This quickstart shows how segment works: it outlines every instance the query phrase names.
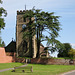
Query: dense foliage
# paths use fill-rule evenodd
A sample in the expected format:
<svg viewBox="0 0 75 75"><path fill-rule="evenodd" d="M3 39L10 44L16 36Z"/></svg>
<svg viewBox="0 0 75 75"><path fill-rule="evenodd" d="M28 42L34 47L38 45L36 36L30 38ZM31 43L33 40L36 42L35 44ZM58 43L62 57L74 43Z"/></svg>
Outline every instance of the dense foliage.
<svg viewBox="0 0 75 75"><path fill-rule="evenodd" d="M71 46L69 43L63 43L62 46L63 44L63 48L61 47L58 51L58 57L70 57L70 55L68 53L72 47Z"/></svg>
<svg viewBox="0 0 75 75"><path fill-rule="evenodd" d="M68 53L70 56L70 57L75 58L75 49L71 48Z"/></svg>
<svg viewBox="0 0 75 75"><path fill-rule="evenodd" d="M0 32L1 34L1 29L4 29L5 25L5 24L3 16L6 17L7 13L5 9L2 7L0 7ZM1 36L0 38L0 47L4 47L2 46L4 45L2 39L1 41ZM2 3L2 1L0 0L1 5Z"/></svg>
<svg viewBox="0 0 75 75"><path fill-rule="evenodd" d="M30 37L28 38L32 40L32 38L35 34L36 35L37 45L37 49L38 53L37 51L37 57L39 57L39 53L40 47L41 42L46 41L47 41L47 46L54 46L52 45L56 46L58 44L59 46L60 42L54 38L58 37L59 34L57 33L59 32L61 28L60 29L60 24L58 18L59 20L59 16L54 16L54 13L53 12L51 13L43 11L36 9L38 10L33 9L31 10L25 11L28 13L25 13L24 18L28 18L29 20L29 21L26 26L24 30L24 34L23 38L27 38ZM32 46L31 44L30 42L30 46ZM31 48L32 51L32 47ZM51 48L50 50L52 50Z"/></svg>

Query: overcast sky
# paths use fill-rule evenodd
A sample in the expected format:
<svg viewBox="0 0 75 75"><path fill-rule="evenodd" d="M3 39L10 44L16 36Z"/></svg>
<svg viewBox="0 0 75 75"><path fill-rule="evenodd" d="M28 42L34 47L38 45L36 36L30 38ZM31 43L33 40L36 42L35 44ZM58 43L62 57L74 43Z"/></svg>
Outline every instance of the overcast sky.
<svg viewBox="0 0 75 75"><path fill-rule="evenodd" d="M25 9L25 5L26 5L26 9L32 9L34 5L36 7L34 8L42 9L44 11L51 12L55 12L55 15L60 16L61 16L59 20L61 24L61 27L62 29L59 33L60 36L57 38L60 42L65 43L70 43L73 47L74 49L75 47L75 0L3 0L3 4L0 4L0 8L1 6L4 7L6 9L8 14L6 18L5 17L5 21L6 25L4 30L2 30L2 33L1 33L3 41L5 41L5 43L6 45L10 43L13 37L15 40L15 34L16 30L15 26L16 28L16 14L17 10L23 10ZM43 44L46 46L46 45L45 41Z"/></svg>

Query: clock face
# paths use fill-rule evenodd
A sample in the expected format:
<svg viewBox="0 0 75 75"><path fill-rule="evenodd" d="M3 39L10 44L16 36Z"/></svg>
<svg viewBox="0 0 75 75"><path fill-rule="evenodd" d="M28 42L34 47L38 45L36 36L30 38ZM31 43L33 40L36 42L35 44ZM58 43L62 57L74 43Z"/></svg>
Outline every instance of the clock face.
<svg viewBox="0 0 75 75"><path fill-rule="evenodd" d="M25 29L26 27L25 23L24 25L23 23L22 29Z"/></svg>

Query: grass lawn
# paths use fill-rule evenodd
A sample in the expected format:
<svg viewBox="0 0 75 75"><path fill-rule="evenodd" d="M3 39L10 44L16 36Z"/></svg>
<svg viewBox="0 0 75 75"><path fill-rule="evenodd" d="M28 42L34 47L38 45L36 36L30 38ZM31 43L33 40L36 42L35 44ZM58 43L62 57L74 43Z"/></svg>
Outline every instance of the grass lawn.
<svg viewBox="0 0 75 75"><path fill-rule="evenodd" d="M0 70L2 69L13 68L16 64L16 66L20 66L24 64L21 63L0 63Z"/></svg>
<svg viewBox="0 0 75 75"><path fill-rule="evenodd" d="M72 66L72 65L41 65L41 64L29 64L29 66L33 66L33 73L31 73L30 71L27 71L24 73L21 72L21 71L17 71L17 72L11 72L11 70L8 71L5 71L5 72L0 72L0 75L58 75L65 72L68 72L68 71L75 70L75 66ZM9 67L9 68L16 65L16 66L22 65L21 63L10 63L5 65L4 64L0 64L0 65L3 68L5 67L6 68L7 67L8 68ZM9 66L10 65L10 66ZM3 67L2 66L3 66ZM8 67L7 66L8 66ZM1 69L1 68L0 69Z"/></svg>

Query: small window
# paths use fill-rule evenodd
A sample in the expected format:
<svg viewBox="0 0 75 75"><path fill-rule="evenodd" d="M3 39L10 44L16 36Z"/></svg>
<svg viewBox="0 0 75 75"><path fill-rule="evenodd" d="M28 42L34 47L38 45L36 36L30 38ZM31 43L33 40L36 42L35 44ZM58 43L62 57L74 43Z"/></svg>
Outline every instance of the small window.
<svg viewBox="0 0 75 75"><path fill-rule="evenodd" d="M24 22L26 22L26 18L25 17L23 18Z"/></svg>

